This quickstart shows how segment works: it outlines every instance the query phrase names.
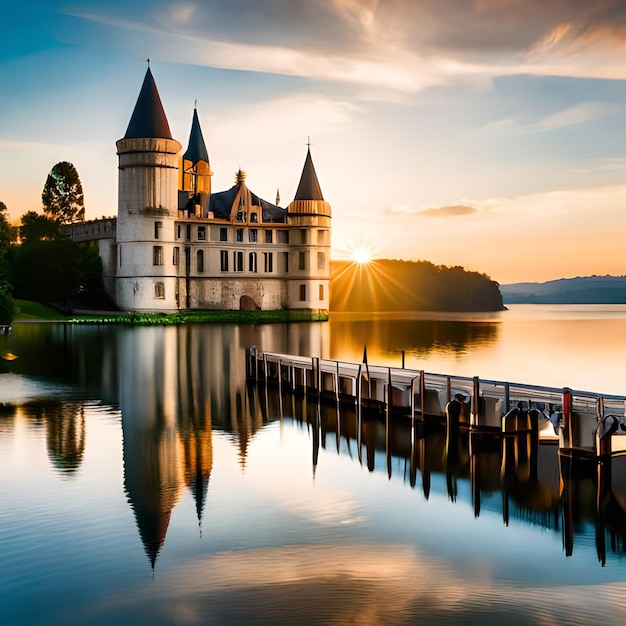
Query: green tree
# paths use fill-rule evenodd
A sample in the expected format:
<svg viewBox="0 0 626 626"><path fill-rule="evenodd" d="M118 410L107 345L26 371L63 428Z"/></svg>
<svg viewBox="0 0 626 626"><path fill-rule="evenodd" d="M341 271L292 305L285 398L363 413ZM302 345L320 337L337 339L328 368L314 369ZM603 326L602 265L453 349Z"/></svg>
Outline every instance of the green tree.
<svg viewBox="0 0 626 626"><path fill-rule="evenodd" d="M50 217L31 211L23 215L21 228L22 244L14 247L14 258L13 262L15 278L14 284L16 296L56 306L66 311L73 306L92 299L99 302L106 298L101 278L102 268L97 246L94 242L88 243L76 243L64 235L62 224Z"/></svg>
<svg viewBox="0 0 626 626"><path fill-rule="evenodd" d="M64 161L55 164L48 176L42 194L42 200L45 214L63 225L79 221L84 221L85 217L84 199L82 185L77 171L72 163Z"/></svg>
<svg viewBox="0 0 626 626"><path fill-rule="evenodd" d="M16 240L17 229L10 224L8 220L8 213L6 205L0 201L0 281L5 281L12 282L11 245Z"/></svg>
<svg viewBox="0 0 626 626"><path fill-rule="evenodd" d="M21 217L21 222L20 233L24 244L31 243L37 241L46 241L55 240L61 238L62 236L60 223L53 218L30 210Z"/></svg>
<svg viewBox="0 0 626 626"><path fill-rule="evenodd" d="M11 294L11 285L0 279L0 325L9 325L13 321L15 306Z"/></svg>

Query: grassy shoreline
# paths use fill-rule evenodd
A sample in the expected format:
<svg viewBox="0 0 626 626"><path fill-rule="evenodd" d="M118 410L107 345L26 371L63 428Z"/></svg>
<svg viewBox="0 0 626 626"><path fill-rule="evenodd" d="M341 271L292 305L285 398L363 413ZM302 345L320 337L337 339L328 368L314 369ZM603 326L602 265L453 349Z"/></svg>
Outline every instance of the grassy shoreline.
<svg viewBox="0 0 626 626"><path fill-rule="evenodd" d="M14 322L27 321L54 321L78 324L158 325L176 325L192 323L248 323L252 324L269 323L328 321L328 311L320 310L279 310L267 311L199 310L187 310L170 313L150 313L106 312L73 314L65 316L52 308L33 302L21 300L16 300L16 313Z"/></svg>

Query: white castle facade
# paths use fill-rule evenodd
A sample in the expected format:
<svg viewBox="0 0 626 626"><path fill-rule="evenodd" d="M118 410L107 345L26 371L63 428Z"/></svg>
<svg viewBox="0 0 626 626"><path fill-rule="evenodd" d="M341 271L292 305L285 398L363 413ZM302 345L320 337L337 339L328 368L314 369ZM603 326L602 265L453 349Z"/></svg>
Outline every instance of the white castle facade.
<svg viewBox="0 0 626 626"><path fill-rule="evenodd" d="M309 150L294 200L285 208L261 199L246 187L244 171L237 172L235 185L228 190L212 194L210 164L197 114L194 110L188 148L181 157L182 145L171 136L168 122L149 67L124 138L116 142L119 161L119 190L117 219L99 238L105 286L120 310L139 312L171 312L186 309L257 310L299 310L323 317L329 309L331 206L324 200ZM84 224L85 233L96 226Z"/></svg>

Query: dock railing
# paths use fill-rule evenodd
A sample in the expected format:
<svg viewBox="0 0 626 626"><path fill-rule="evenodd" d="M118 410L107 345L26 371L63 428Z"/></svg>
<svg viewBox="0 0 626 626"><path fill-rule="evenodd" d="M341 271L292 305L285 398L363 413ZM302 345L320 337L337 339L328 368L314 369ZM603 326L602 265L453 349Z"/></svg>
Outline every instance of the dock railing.
<svg viewBox="0 0 626 626"><path fill-rule="evenodd" d="M306 395L319 400L355 404L360 412L402 415L414 420L445 420L447 404L454 400L460 403L460 423L475 432L499 434L506 430L506 416L513 411L534 412L538 417L539 437L544 441L558 441L561 449L576 450L598 456L626 452L626 437L614 437L626 434L626 396L609 395L586 391L426 372L422 370L391 367L261 351L254 346L246 350L246 374L248 379L278 386L281 391Z"/></svg>

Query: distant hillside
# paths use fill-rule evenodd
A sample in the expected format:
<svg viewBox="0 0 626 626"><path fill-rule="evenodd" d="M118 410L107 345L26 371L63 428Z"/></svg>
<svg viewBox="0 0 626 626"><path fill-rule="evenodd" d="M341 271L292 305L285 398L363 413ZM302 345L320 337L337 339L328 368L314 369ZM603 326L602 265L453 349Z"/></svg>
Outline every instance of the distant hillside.
<svg viewBox="0 0 626 626"><path fill-rule="evenodd" d="M466 271L461 267L438 266L426 261L377 260L366 264L334 261L331 265L332 278L330 300L330 311L381 311L495 311L503 309L502 297L497 283L484 274Z"/></svg>
<svg viewBox="0 0 626 626"><path fill-rule="evenodd" d="M541 283L520 283L501 285L500 290L505 304L535 303L540 304L626 304L626 276L592 276L557 280Z"/></svg>

